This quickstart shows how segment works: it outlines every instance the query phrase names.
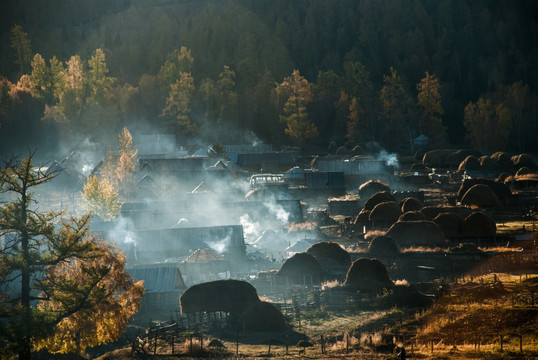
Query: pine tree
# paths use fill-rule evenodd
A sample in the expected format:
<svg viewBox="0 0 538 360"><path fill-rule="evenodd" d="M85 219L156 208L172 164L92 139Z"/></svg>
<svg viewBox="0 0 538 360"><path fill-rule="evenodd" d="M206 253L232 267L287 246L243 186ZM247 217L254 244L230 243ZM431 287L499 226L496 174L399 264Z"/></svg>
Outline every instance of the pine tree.
<svg viewBox="0 0 538 360"><path fill-rule="evenodd" d="M143 288L141 283L134 283L123 269L122 255L109 245L91 234L88 224L90 215L77 218L71 216L68 221L62 218L65 213L52 211L44 212L38 210L32 192L34 188L52 179L56 174L46 174L40 170L34 171L32 164L33 153L23 161L9 160L0 172L0 188L9 200L0 207L0 235L3 239L0 255L0 329L0 355L11 356L17 352L20 360L30 359L32 350L38 347L46 347L53 351L67 351L71 349L59 349L47 343L48 339L55 338L62 333L62 324L73 321L80 316L91 319L95 327L102 327L113 321L119 330L100 334L99 338L87 339L94 335L84 330L75 332L79 351L86 346L116 339L128 320L139 307ZM121 303L126 305L125 311L107 319L99 314L116 310Z"/></svg>

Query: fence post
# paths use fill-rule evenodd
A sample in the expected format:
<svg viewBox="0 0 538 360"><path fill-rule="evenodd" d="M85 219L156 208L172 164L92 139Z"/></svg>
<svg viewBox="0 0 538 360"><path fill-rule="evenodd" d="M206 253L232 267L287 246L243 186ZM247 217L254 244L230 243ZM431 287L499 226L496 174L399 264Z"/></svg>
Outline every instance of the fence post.
<svg viewBox="0 0 538 360"><path fill-rule="evenodd" d="M239 331L237 327L236 332L236 356L238 356L238 350L239 344L238 346Z"/></svg>

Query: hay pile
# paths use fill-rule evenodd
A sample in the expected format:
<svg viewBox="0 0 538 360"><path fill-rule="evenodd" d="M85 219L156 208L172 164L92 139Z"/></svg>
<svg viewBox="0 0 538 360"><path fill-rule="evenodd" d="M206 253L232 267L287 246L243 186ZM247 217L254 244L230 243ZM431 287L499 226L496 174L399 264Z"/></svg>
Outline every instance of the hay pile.
<svg viewBox="0 0 538 360"><path fill-rule="evenodd" d="M451 150L441 149L436 150L432 150L425 153L422 159L422 163L426 166L432 168L445 167L447 166L446 161L447 156L452 152Z"/></svg>
<svg viewBox="0 0 538 360"><path fill-rule="evenodd" d="M520 155L516 155L512 156L511 160L514 166L514 169L519 169L523 167L527 167L534 170L536 169L536 165L534 161L530 155L526 154L518 154Z"/></svg>
<svg viewBox="0 0 538 360"><path fill-rule="evenodd" d="M404 199L400 202L402 214L411 211L416 211L420 210L423 206L422 202L412 197L408 197Z"/></svg>
<svg viewBox="0 0 538 360"><path fill-rule="evenodd" d="M321 265L326 271L333 271L331 270L341 271L343 267L347 270L351 263L351 259L349 253L341 247L338 243L334 242L320 242L311 246L306 252L311 255L315 257Z"/></svg>
<svg viewBox="0 0 538 360"><path fill-rule="evenodd" d="M399 248L424 246L425 247L436 247L444 243L444 236L437 224L431 221L398 221L390 227L386 234L386 236L392 237L396 242Z"/></svg>
<svg viewBox="0 0 538 360"><path fill-rule="evenodd" d="M497 178L495 181L500 183L504 183L506 180L512 176L510 173L506 172L502 172Z"/></svg>
<svg viewBox="0 0 538 360"><path fill-rule="evenodd" d="M288 330L288 324L285 317L277 307L271 303L263 301L258 302L253 304L238 317L237 322L239 328L245 331L260 332L278 332Z"/></svg>
<svg viewBox="0 0 538 360"><path fill-rule="evenodd" d="M346 276L345 284L350 287L356 290L371 290L391 287L393 284L388 275L386 267L379 260L375 259L362 258L356 260L350 267Z"/></svg>
<svg viewBox="0 0 538 360"><path fill-rule="evenodd" d="M462 231L464 236L481 238L482 237L494 237L496 233L496 225L493 219L484 213L482 212L474 212L465 218L462 227Z"/></svg>
<svg viewBox="0 0 538 360"><path fill-rule="evenodd" d="M362 199L368 199L372 196L379 192L381 192L385 191L390 192L390 187L386 184L380 181L374 181L370 180L366 182L359 186L358 190L359 196Z"/></svg>
<svg viewBox="0 0 538 360"><path fill-rule="evenodd" d="M478 159L474 156L468 156L459 164L458 169L458 171L461 172L468 170L479 170L480 168L480 163Z"/></svg>
<svg viewBox="0 0 538 360"><path fill-rule="evenodd" d="M502 170L506 170L509 171L513 170L513 164L511 158L507 153L503 152L497 152L491 155L491 159L495 160L501 168Z"/></svg>
<svg viewBox="0 0 538 360"><path fill-rule="evenodd" d="M365 211L366 210L373 210L374 207L379 204L383 202L397 202L397 201L391 193L387 191L383 191L375 194L368 199L364 206Z"/></svg>
<svg viewBox="0 0 538 360"><path fill-rule="evenodd" d="M190 287L181 295L180 299L181 313L188 314L198 312L211 312L222 311L237 315L241 313L250 306L260 301L256 289L248 282L236 280L218 280L194 285Z"/></svg>
<svg viewBox="0 0 538 360"><path fill-rule="evenodd" d="M441 230L446 238L453 238L457 237L461 234L463 221L457 214L453 213L439 213L433 220L438 226Z"/></svg>
<svg viewBox="0 0 538 360"><path fill-rule="evenodd" d="M372 210L369 215L369 219L374 225L379 226L389 226L396 222L402 213L401 212L400 207L397 202L387 201L376 205Z"/></svg>
<svg viewBox="0 0 538 360"><path fill-rule="evenodd" d="M400 216L398 220L399 221L409 221L426 220L426 217L419 211L408 211Z"/></svg>
<svg viewBox="0 0 538 360"><path fill-rule="evenodd" d="M422 173L429 172L429 170L424 164L420 163L415 163L411 165L409 171L414 173L415 172Z"/></svg>
<svg viewBox="0 0 538 360"><path fill-rule="evenodd" d="M389 257L391 258L397 256L399 253L399 248L394 239L388 236L376 236L369 244L367 251L369 255L376 257L383 258Z"/></svg>
<svg viewBox="0 0 538 360"><path fill-rule="evenodd" d="M501 170L501 167L498 162L490 157L486 156L483 156L479 158L479 160L481 169L486 170L494 171L499 170Z"/></svg>
<svg viewBox="0 0 538 360"><path fill-rule="evenodd" d="M475 206L481 208L496 207L501 206L501 202L493 190L489 186L482 184L478 184L471 187L464 195L461 200L461 205L471 206Z"/></svg>
<svg viewBox="0 0 538 360"><path fill-rule="evenodd" d="M321 282L324 272L319 262L310 254L305 252L303 253L298 253L286 260L279 270L276 275L297 280L301 283L305 276L309 279L311 277L313 282Z"/></svg>
<svg viewBox="0 0 538 360"><path fill-rule="evenodd" d="M457 195L457 200L461 201L466 192L473 186L476 185L481 184L489 186L495 193L501 202L505 201L511 197L511 191L509 187L503 183L500 183L489 179L478 178L474 179L465 179L460 186Z"/></svg>
<svg viewBox="0 0 538 360"><path fill-rule="evenodd" d="M354 224L360 226L369 226L370 224L369 215L370 217L370 210L366 210L362 209L356 217L354 221Z"/></svg>
<svg viewBox="0 0 538 360"><path fill-rule="evenodd" d="M477 158L481 156L481 153L475 150L469 149L460 149L462 150L451 151L447 156L445 160L446 166L453 167L458 167L461 163L463 161L469 156L473 156L473 157Z"/></svg>
<svg viewBox="0 0 538 360"><path fill-rule="evenodd" d="M520 177L525 175L532 174L533 172L533 170L528 167L524 166L525 167L522 167L517 171L515 175L516 177Z"/></svg>

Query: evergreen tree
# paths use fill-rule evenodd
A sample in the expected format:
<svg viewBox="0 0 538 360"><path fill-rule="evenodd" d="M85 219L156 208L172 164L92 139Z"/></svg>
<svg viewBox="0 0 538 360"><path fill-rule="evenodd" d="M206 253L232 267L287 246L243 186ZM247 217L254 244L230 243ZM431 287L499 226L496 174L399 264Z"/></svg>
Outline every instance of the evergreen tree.
<svg viewBox="0 0 538 360"><path fill-rule="evenodd" d="M15 61L19 68L19 76L26 74L30 71L30 69L32 58L32 54L30 41L27 33L23 31L22 27L19 25L14 25L10 32L11 47L16 53L16 61Z"/></svg>
<svg viewBox="0 0 538 360"><path fill-rule="evenodd" d="M438 147L443 146L446 142L446 130L443 125L441 117L445 112L441 103L441 98L439 90L439 82L435 75L431 75L426 71L425 76L417 86L418 93L417 98L417 103L421 112L419 127L419 132L428 136L432 144Z"/></svg>

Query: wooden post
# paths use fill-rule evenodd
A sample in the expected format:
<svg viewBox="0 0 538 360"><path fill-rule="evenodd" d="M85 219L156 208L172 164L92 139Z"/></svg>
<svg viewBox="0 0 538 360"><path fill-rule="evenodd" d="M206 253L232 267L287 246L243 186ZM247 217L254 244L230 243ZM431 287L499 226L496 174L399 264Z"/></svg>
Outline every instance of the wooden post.
<svg viewBox="0 0 538 360"><path fill-rule="evenodd" d="M201 333L200 338L201 349L201 353L203 353L203 333Z"/></svg>
<svg viewBox="0 0 538 360"><path fill-rule="evenodd" d="M288 348L289 344L288 339L289 341L288 336L288 334L286 334L286 345L285 343L286 349L286 355L288 355Z"/></svg>
<svg viewBox="0 0 538 360"><path fill-rule="evenodd" d="M503 336L504 335L500 334L500 352L503 353Z"/></svg>
<svg viewBox="0 0 538 360"><path fill-rule="evenodd" d="M522 335L519 335L520 345L520 352L523 353L522 339Z"/></svg>
<svg viewBox="0 0 538 360"><path fill-rule="evenodd" d="M349 352L349 334L346 334L346 354L350 353Z"/></svg>
<svg viewBox="0 0 538 360"><path fill-rule="evenodd" d="M189 352L192 356L193 352L193 347L192 338L192 334L190 334L190 347Z"/></svg>
<svg viewBox="0 0 538 360"><path fill-rule="evenodd" d="M431 344L431 352L433 355L434 349L434 342L432 339Z"/></svg>
<svg viewBox="0 0 538 360"><path fill-rule="evenodd" d="M268 354L269 356L271 353L271 338L269 338Z"/></svg>
<svg viewBox="0 0 538 360"><path fill-rule="evenodd" d="M156 328L155 331L154 342L155 340L154 349L154 355L156 354L157 348L158 331L158 328Z"/></svg>
<svg viewBox="0 0 538 360"><path fill-rule="evenodd" d="M324 339L322 334L320 339L321 347L321 353L324 354L325 354L325 344Z"/></svg>
<svg viewBox="0 0 538 360"><path fill-rule="evenodd" d="M174 335L172 335L171 342L172 354L174 354Z"/></svg>

